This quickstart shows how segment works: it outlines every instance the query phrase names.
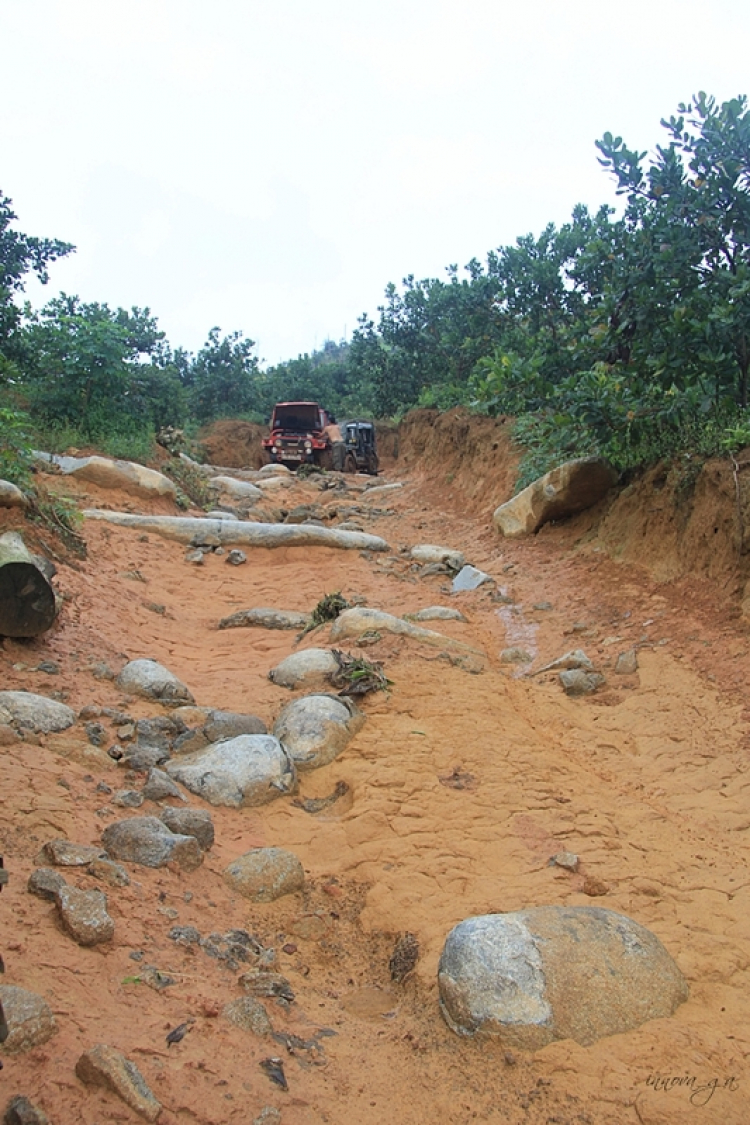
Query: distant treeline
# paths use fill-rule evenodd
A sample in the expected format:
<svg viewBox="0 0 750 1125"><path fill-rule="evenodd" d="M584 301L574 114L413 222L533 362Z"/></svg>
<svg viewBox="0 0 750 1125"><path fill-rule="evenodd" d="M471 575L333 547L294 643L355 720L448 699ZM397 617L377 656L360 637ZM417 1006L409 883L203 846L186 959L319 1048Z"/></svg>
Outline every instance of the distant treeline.
<svg viewBox="0 0 750 1125"><path fill-rule="evenodd" d="M149 309L116 310L62 294L37 313L18 302L29 272L46 281L50 264L73 250L70 244L18 234L10 200L0 194L0 391L6 415L24 408L36 425L71 429L89 438L205 422L224 415L266 420L276 399L312 398L324 402L334 413L397 416L416 404L446 409L456 405L516 416L516 436L530 448L529 474L566 455L601 452L623 468L687 449L708 454L750 443L750 114L745 96L721 103L702 93L662 123L666 140L650 154L636 152L608 132L597 144L600 161L625 199L622 214L605 205L595 213L577 205L568 224L525 236L463 267L449 266L444 279L405 279L400 287L389 283L376 319L363 315L352 338L261 371L250 339L214 328L196 355L170 347Z"/></svg>

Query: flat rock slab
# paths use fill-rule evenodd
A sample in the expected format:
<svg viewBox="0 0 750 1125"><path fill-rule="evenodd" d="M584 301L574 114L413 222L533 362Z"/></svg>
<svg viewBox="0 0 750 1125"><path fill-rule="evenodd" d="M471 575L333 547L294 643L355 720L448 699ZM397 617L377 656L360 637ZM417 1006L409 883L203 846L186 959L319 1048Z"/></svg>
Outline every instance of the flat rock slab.
<svg viewBox="0 0 750 1125"><path fill-rule="evenodd" d="M254 902L271 902L285 895L302 890L304 883L304 870L300 861L296 855L282 848L256 848L230 863L224 872L224 878L228 885L240 894Z"/></svg>
<svg viewBox="0 0 750 1125"><path fill-rule="evenodd" d="M222 1013L225 1019L240 1028L260 1036L271 1034L272 1026L264 1007L261 1002L250 996L238 998L225 1006Z"/></svg>
<svg viewBox="0 0 750 1125"><path fill-rule="evenodd" d="M273 728L274 735L282 743L299 770L315 769L330 763L341 753L364 722L364 716L350 702L328 694L314 694L297 699L283 709Z"/></svg>
<svg viewBox="0 0 750 1125"><path fill-rule="evenodd" d="M63 929L80 945L87 947L110 941L114 937L115 923L107 911L107 898L101 891L94 889L88 891L68 886L58 889L55 900Z"/></svg>
<svg viewBox="0 0 750 1125"><path fill-rule="evenodd" d="M155 1122L161 1112L162 1107L151 1091L136 1065L115 1049L103 1044L100 1044L81 1055L76 1064L75 1071L77 1076L84 1084L103 1087L112 1091L140 1116L151 1122Z"/></svg>
<svg viewBox="0 0 750 1125"><path fill-rule="evenodd" d="M206 749L169 761L165 770L189 790L216 806L241 807L262 805L282 795L293 791L296 784L296 771L293 762L277 738L269 735L242 735L210 745Z"/></svg>
<svg viewBox="0 0 750 1125"><path fill-rule="evenodd" d="M464 614L457 609L451 607L437 606L426 607L412 614L405 614L403 619L418 622L433 620L453 620L466 623L467 619Z"/></svg>
<svg viewBox="0 0 750 1125"><path fill-rule="evenodd" d="M176 487L172 480L161 473L133 462L109 459L98 455L82 458L70 457L39 453L35 453L38 459L54 465L61 473L96 485L105 489L114 488L139 497L166 497L174 499L176 495Z"/></svg>
<svg viewBox="0 0 750 1125"><path fill-rule="evenodd" d="M411 550L410 555L415 561L423 563L444 563L452 569L458 571L465 565L465 557L462 552L450 548L429 544L415 545Z"/></svg>
<svg viewBox="0 0 750 1125"><path fill-rule="evenodd" d="M493 520L498 531L508 539L532 534L548 522L561 519L585 510L600 501L617 482L618 474L607 462L599 458L584 458L566 462L534 482L521 492L495 510Z"/></svg>
<svg viewBox="0 0 750 1125"><path fill-rule="evenodd" d="M629 918L602 908L550 906L512 913L471 917L454 928L447 937L438 968L441 1011L450 1027L459 1034L496 1036L509 1046L535 1050L555 1040L570 1038L585 1046L603 1037L628 1031L651 1019L669 1017L688 996L688 987L678 967L654 934Z"/></svg>
<svg viewBox="0 0 750 1125"><path fill-rule="evenodd" d="M235 612L229 616L220 620L218 625L219 629L243 627L260 627L275 630L292 630L299 631L305 628L310 622L310 614L293 611L286 611L263 607L259 607Z"/></svg>
<svg viewBox="0 0 750 1125"><path fill-rule="evenodd" d="M136 863L153 868L159 868L173 862L184 871L191 871L202 865L204 854L195 836L174 833L157 817L134 817L108 825L102 835L102 841L109 855L116 860Z"/></svg>
<svg viewBox="0 0 750 1125"><path fill-rule="evenodd" d="M6 1054L11 1055L23 1052L44 1043L52 1037L58 1030L53 1014L48 1004L41 996L22 988L10 985L0 985L0 999L9 1031L8 1036L0 1048Z"/></svg>
<svg viewBox="0 0 750 1125"><path fill-rule="evenodd" d="M311 648L293 653L268 672L268 678L276 685L290 689L301 687L323 686L338 669L338 663L330 649Z"/></svg>
<svg viewBox="0 0 750 1125"><path fill-rule="evenodd" d="M475 590L484 584L491 583L495 581L490 575L471 565L464 565L453 580L451 589L453 593L466 592Z"/></svg>
<svg viewBox="0 0 750 1125"><path fill-rule="evenodd" d="M86 866L96 859L106 858L106 853L101 846L77 844L64 839L55 839L44 844L42 855L45 861L56 866L71 867L81 867Z"/></svg>
<svg viewBox="0 0 750 1125"><path fill-rule="evenodd" d="M40 733L48 733L62 731L73 725L76 720L75 712L64 704L44 696L22 691L1 691L0 696L0 708L7 712L11 721L20 727Z"/></svg>
<svg viewBox="0 0 750 1125"><path fill-rule="evenodd" d="M179 706L194 703L194 699L187 686L165 667L154 660L142 658L134 660L125 665L116 680L116 684L122 691L157 701L172 706Z"/></svg>
<svg viewBox="0 0 750 1125"><path fill-rule="evenodd" d="M348 638L356 638L367 632L388 632L406 637L415 641L450 651L484 657L484 653L464 643L431 630L426 629L385 612L367 607L355 607L343 611L331 625L330 640L335 643Z"/></svg>
<svg viewBox="0 0 750 1125"><path fill-rule="evenodd" d="M146 516L95 509L83 510L84 518L104 521L142 531L154 533L188 544L195 534L210 530L218 535L222 546L233 545L245 545L267 548L316 545L344 549L381 552L389 550L388 544L380 537L365 533L349 532L311 525L266 524L227 520L210 520L191 517L172 517Z"/></svg>

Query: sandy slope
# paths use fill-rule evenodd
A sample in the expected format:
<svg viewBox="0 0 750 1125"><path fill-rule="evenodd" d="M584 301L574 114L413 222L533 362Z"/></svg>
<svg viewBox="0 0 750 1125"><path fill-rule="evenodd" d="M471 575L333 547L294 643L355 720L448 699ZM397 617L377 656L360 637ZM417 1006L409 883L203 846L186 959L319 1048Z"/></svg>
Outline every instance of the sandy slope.
<svg viewBox="0 0 750 1125"><path fill-rule="evenodd" d="M51 906L25 893L25 883L42 843L58 835L93 843L115 815L96 783L123 786L122 771L88 747L81 731L3 748L3 817L0 842L12 878L0 901L6 979L46 995L61 1029L45 1046L5 1061L3 1092L24 1093L43 1106L56 1125L138 1119L111 1095L86 1091L73 1074L78 1054L99 1041L118 1047L136 1062L165 1107L162 1122L247 1123L267 1104L279 1107L284 1125L307 1123L597 1123L743 1123L750 1119L750 1045L747 724L744 694L750 668L747 630L696 580L658 587L644 572L611 563L591 538L575 550L572 533L553 528L529 542L505 544L490 531L488 521L446 506L446 489L408 467L404 490L378 498L391 513L367 521L365 528L388 538L394 554L373 558L321 548L252 552L247 566L234 569L212 555L201 568L188 565L178 544L95 523L86 527L90 558L76 569L62 566L58 584L68 597L60 623L46 639L23 644L5 641L0 656L3 687L65 692L71 705L125 706L138 717L159 709L123 699L111 682L93 678L91 662L151 656L165 663L191 687L200 705L258 713L269 723L291 696L268 681L266 672L292 649L293 634L252 629L216 630L219 618L251 605L306 610L333 589L365 595L369 604L399 615L435 603L459 605L470 621L435 626L486 651L487 668L477 676L404 639L386 638L367 652L384 661L393 688L363 703L369 720L339 760L302 778L301 796L325 796L343 779L352 795L315 817L283 798L259 810L213 810L218 842L201 869L189 875L131 867L131 887L107 891L117 930L111 946L82 950L58 929ZM674 1016L585 1048L566 1041L529 1055L507 1053L499 1043L461 1041L448 1030L438 1013L435 975L442 943L450 927L467 915L550 903L599 904L629 915L656 932L690 980L691 998ZM337 1033L320 1040L325 1053L289 1056L282 1045L236 1029L214 1013L241 993L234 974L204 953L182 950L166 938L176 920L207 934L244 926L274 948L298 998L289 1010L267 1004L274 1027L308 1038L322 1026ZM304 894L258 908L231 894L220 875L229 860L258 843L288 846L300 856L309 878ZM510 601L494 601L486 590L450 598L444 578L419 579L398 549L419 542L444 543L493 575ZM511 644L531 650L536 668L570 648L582 647L608 677L607 687L593 699L570 700L551 676L527 677L498 657ZM406 929L417 934L423 952L415 976L401 986L391 983L387 964L394 941ZM128 955L140 950L176 983L161 993L133 981L139 967ZM290 1091L280 1091L258 1067L260 1058L283 1054ZM618 678L613 660L635 643L639 649L639 674ZM565 848L581 855L578 875L547 866L550 855ZM166 1032L190 1016L197 1021L182 1043L167 1048ZM336 497L299 483L293 500L338 503ZM655 1075L695 1079L667 1090L655 1088ZM43 658L60 663L58 677L33 671ZM455 771L466 779L462 789L449 783Z"/></svg>

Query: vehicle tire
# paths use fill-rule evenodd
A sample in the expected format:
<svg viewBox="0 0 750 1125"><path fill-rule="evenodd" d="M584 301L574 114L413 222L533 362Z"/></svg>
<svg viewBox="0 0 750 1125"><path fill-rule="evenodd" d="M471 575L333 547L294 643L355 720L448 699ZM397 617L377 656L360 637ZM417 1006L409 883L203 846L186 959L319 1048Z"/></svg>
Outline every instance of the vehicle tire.
<svg viewBox="0 0 750 1125"><path fill-rule="evenodd" d="M334 467L332 450L328 449L324 450L318 451L315 454L315 464L325 471L332 471Z"/></svg>
<svg viewBox="0 0 750 1125"><path fill-rule="evenodd" d="M344 467L344 472L352 474L357 472L357 464L355 455L353 453L349 452L346 456Z"/></svg>
<svg viewBox="0 0 750 1125"><path fill-rule="evenodd" d="M368 453L367 460L367 472L371 475L378 475L379 461L377 454L372 451Z"/></svg>

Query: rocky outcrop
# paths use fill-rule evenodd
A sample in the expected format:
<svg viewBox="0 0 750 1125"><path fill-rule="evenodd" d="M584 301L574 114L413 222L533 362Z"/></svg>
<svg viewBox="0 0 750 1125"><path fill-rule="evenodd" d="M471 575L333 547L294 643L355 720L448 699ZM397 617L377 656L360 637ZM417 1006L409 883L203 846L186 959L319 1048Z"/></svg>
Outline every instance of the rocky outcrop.
<svg viewBox="0 0 750 1125"><path fill-rule="evenodd" d="M446 939L438 971L441 1010L450 1027L461 1035L495 1035L509 1046L534 1050L554 1040L571 1038L586 1046L605 1036L632 1030L648 1020L669 1016L688 997L688 987L679 969L655 935L630 918L601 908L548 906L513 913L472 917L457 925Z"/></svg>
<svg viewBox="0 0 750 1125"><path fill-rule="evenodd" d="M510 500L496 509L493 518L497 530L508 539L532 534L549 521L558 520L588 509L601 500L618 480L617 472L605 461L598 458L585 458L566 462L534 482Z"/></svg>

